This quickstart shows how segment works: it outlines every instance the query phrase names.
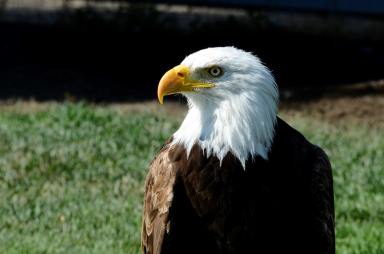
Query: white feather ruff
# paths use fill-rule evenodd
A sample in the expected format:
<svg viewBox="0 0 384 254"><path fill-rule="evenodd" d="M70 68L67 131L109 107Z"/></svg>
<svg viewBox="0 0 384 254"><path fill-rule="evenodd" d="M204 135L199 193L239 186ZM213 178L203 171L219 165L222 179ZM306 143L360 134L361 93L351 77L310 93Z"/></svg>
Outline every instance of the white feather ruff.
<svg viewBox="0 0 384 254"><path fill-rule="evenodd" d="M190 68L191 75L195 79L213 83L217 86L211 89L203 89L197 92L183 94L188 99L189 110L181 126L173 135L173 143L183 144L189 154L194 144L198 142L207 156L216 155L221 162L229 151L239 159L245 169L245 161L258 155L266 159L273 139L278 105L278 90L273 77L269 70L262 64L258 58L250 53L231 47L220 47L218 48L208 48L189 55L182 63ZM218 66L222 68L224 73L221 77L215 78L206 76L204 70L212 66Z"/></svg>

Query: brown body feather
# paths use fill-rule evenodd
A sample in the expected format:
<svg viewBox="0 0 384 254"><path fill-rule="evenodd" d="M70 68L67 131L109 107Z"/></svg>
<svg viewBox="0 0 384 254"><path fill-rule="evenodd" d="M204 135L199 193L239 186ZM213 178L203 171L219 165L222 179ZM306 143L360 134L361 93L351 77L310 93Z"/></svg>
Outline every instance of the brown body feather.
<svg viewBox="0 0 384 254"><path fill-rule="evenodd" d="M198 145L194 146L188 158L184 146L166 144L151 164L146 183L142 232L142 249L144 254L203 253L217 254L236 253L282 253L331 254L335 253L333 184L330 162L324 152L318 147L309 143L302 135L278 118L273 144L267 161L259 157L248 161L244 170L239 161L230 153L223 159L221 167L219 160L214 156L206 157Z"/></svg>

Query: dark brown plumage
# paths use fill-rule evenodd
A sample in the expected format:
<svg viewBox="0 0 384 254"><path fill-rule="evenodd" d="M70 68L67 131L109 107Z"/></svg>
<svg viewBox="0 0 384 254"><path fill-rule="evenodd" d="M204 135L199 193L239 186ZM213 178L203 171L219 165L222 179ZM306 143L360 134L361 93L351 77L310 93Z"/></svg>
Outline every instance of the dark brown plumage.
<svg viewBox="0 0 384 254"><path fill-rule="evenodd" d="M245 171L234 155L228 154L221 163L215 156L206 157L198 145L194 145L188 159L185 150L181 145L171 145L169 141L162 149L151 165L146 181L142 230L142 252L146 254L182 254L197 253L201 254L252 253L284 253L331 254L335 252L333 182L330 163L325 153L318 147L308 142L302 135L279 118L275 127L275 134L268 161L258 157L247 161Z"/></svg>

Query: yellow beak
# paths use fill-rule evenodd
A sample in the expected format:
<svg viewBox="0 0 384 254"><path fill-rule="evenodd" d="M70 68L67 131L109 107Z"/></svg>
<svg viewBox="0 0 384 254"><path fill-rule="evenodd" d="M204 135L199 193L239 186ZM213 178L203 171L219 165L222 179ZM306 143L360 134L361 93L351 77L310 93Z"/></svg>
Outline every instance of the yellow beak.
<svg viewBox="0 0 384 254"><path fill-rule="evenodd" d="M197 89L204 88L211 88L216 85L209 83L205 83L195 80L191 79L190 72L188 67L182 65L178 65L165 73L161 79L158 86L158 91L157 91L159 103L163 104L163 96L184 92L192 92Z"/></svg>

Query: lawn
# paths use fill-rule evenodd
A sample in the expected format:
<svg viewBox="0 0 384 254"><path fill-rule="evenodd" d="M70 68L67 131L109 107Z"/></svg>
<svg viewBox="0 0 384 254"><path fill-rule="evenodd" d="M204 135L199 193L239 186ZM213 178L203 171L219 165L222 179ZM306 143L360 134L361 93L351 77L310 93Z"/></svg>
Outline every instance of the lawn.
<svg viewBox="0 0 384 254"><path fill-rule="evenodd" d="M162 110L147 106L92 105L81 103L50 104L41 106L22 103L8 106L0 106L0 253L140 253L140 229L142 205L143 183L149 163L163 143L177 127L181 119L180 110ZM365 253L384 254L384 133L381 128L358 124L335 124L304 114L283 111L282 117L305 134L313 142L323 147L330 157L334 170L337 235L337 253L342 254Z"/></svg>

